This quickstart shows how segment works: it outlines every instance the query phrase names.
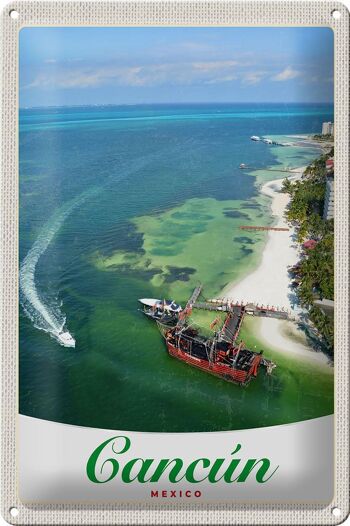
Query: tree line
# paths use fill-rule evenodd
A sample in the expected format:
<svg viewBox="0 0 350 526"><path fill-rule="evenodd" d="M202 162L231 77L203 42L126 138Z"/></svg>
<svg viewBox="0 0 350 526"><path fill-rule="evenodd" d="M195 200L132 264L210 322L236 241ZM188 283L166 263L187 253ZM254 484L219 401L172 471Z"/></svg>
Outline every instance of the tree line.
<svg viewBox="0 0 350 526"><path fill-rule="evenodd" d="M308 308L311 320L321 335L330 353L333 354L334 344L334 318L325 314L314 302L319 299L334 300L334 220L323 219L323 211L325 198L327 173L326 168L326 160L333 156L333 149L328 153L323 155L307 167L301 179L295 182L285 179L281 190L292 196L286 214L286 219L296 227L298 243L302 243L306 240L312 239L317 242L314 248L305 250L304 254L297 267L298 285L296 291L302 306Z"/></svg>

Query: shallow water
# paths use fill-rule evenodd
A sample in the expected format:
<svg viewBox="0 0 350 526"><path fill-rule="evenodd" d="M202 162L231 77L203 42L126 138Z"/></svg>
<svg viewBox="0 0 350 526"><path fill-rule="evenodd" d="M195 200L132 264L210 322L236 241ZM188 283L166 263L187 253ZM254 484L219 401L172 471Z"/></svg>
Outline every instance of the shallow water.
<svg viewBox="0 0 350 526"><path fill-rule="evenodd" d="M139 297L171 297L183 303L194 286L201 280L207 298L216 294L229 282L237 280L258 265L265 234L238 230L241 224L267 224L271 223L267 198L258 194L258 184L264 180L281 177L281 173L238 170L239 163L244 162L255 167L305 165L319 154L316 149L271 147L250 141L250 135L300 134L319 131L322 121L332 119L332 108L328 106L229 105L187 106L164 107L67 108L44 110L22 110L20 118L20 255L26 284L20 315L20 413L41 418L86 426L149 431L203 431L237 429L287 423L333 412L332 375L285 357L276 357L278 368L272 380L262 375L245 390L192 368L169 357L156 327L137 310ZM63 348L50 334L50 328L42 320L42 306L66 323L65 327L76 340L76 349ZM40 241L42 250L31 266L31 278L23 264ZM63 216L53 234L49 224ZM34 286L40 303L32 302ZM311 386L322 385L316 392Z"/></svg>

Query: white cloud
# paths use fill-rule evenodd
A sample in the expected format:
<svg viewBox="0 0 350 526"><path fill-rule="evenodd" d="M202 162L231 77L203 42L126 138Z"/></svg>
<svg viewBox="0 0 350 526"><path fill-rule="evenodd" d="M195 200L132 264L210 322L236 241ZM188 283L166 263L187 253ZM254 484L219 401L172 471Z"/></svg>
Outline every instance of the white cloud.
<svg viewBox="0 0 350 526"><path fill-rule="evenodd" d="M282 71L276 75L272 77L273 82L274 81L287 81L295 78L301 76L301 72L293 69L290 65Z"/></svg>
<svg viewBox="0 0 350 526"><path fill-rule="evenodd" d="M235 61L231 60L227 60L225 61L218 61L200 62L196 62L192 64L194 68L203 72L208 72L226 69L230 69L239 64Z"/></svg>
<svg viewBox="0 0 350 526"><path fill-rule="evenodd" d="M251 71L244 74L243 75L242 81L244 84L253 85L260 83L266 74L266 72L264 71Z"/></svg>
<svg viewBox="0 0 350 526"><path fill-rule="evenodd" d="M26 88L41 87L45 88L56 87L65 89L98 87L103 85L136 86L179 85L189 85L199 82L206 84L217 84L232 81L237 77L234 69L238 62L231 60L222 61L186 62L140 65L129 67L108 66L93 68L65 66L57 67L53 70L42 70Z"/></svg>

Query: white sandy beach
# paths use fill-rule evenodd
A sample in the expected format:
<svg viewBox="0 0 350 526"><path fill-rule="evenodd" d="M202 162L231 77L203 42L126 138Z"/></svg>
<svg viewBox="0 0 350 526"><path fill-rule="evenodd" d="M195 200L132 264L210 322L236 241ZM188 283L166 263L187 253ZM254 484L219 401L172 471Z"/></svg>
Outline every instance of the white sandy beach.
<svg viewBox="0 0 350 526"><path fill-rule="evenodd" d="M287 267L294 264L298 261L298 249L296 244L293 240L293 230L287 231L269 231L267 240L259 267L237 284L228 287L222 292L223 296L237 300L247 301L259 304L282 307L289 310L293 308L293 304L291 300L291 292L289 288L290 280ZM284 217L284 213L289 201L289 195L281 192L282 183L284 179L280 179L263 184L261 192L271 198L271 210L275 220L275 227L290 228ZM290 179L301 178L304 168L300 168Z"/></svg>
<svg viewBox="0 0 350 526"><path fill-rule="evenodd" d="M262 259L258 268L238 283L226 287L220 296L235 301L251 302L265 306L269 305L286 309L291 312L292 317L297 316L300 311L295 303L295 295L289 287L291 281L288 272L288 266L293 265L299 260L298 246L293 239L295 232L291 229L287 231L269 231L267 241L262 255ZM266 318L260 318L259 323L259 338L281 352L293 353L306 359L316 360L321 363L327 363L329 359L321 352L315 352L309 347L302 331L298 329L296 324L292 322ZM281 192L282 183L284 179L278 179L264 184L261 189L262 193L271 198L271 210L275 220L274 226L279 227L290 228L283 215L289 202L289 195ZM289 178L295 180L301 177L306 167L294 169L295 174Z"/></svg>

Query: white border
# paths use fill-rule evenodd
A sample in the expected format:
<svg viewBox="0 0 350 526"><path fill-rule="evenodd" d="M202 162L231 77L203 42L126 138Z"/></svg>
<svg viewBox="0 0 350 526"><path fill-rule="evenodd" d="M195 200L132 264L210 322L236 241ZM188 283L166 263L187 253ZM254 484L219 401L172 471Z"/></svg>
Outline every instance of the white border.
<svg viewBox="0 0 350 526"><path fill-rule="evenodd" d="M14 524L263 524L340 524L348 514L349 488L348 474L349 462L348 420L349 395L349 329L348 325L349 301L348 254L349 220L349 14L344 5L338 2L309 0L303 1L235 1L188 1L186 2L161 1L133 2L101 1L61 2L19 1L8 4L2 12L2 171L1 189L2 257L2 315L1 324L2 364L2 512L5 519ZM336 126L335 159L337 204L335 221L336 227L336 354L335 366L336 388L336 441L335 462L336 492L332 503L328 506L299 504L293 505L195 505L181 504L162 506L121 504L105 505L43 505L31 506L22 504L17 497L16 452L18 303L17 286L18 199L17 140L17 59L18 30L25 25L183 25L328 26L333 28L335 36L335 118ZM8 16L9 11L16 8L21 14L15 21ZM19 515L14 519L9 513L9 507L18 507ZM342 16L336 21L331 15L332 9L338 9ZM332 514L333 506L342 510L338 518Z"/></svg>

